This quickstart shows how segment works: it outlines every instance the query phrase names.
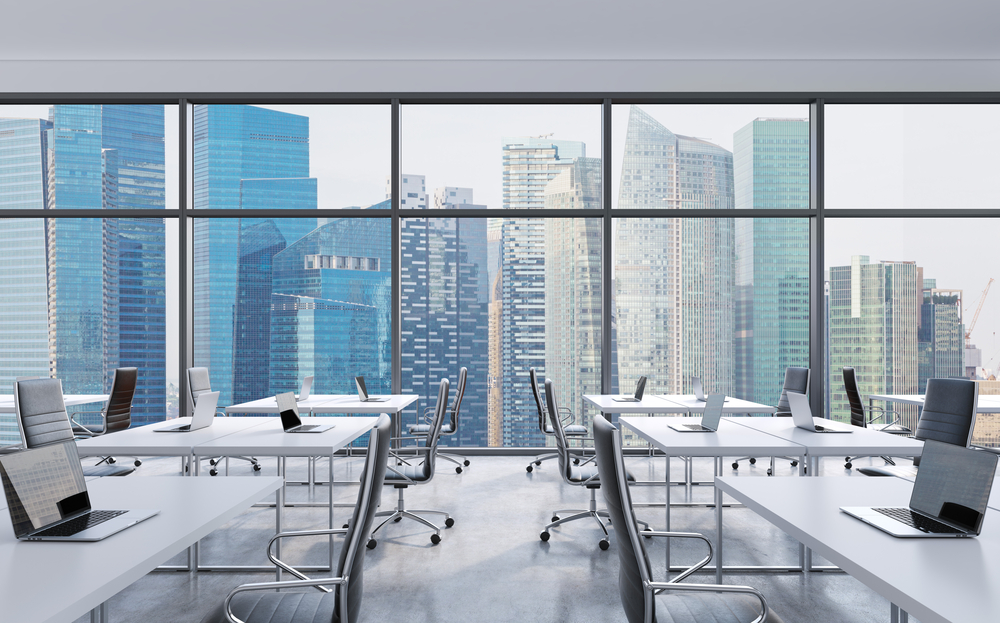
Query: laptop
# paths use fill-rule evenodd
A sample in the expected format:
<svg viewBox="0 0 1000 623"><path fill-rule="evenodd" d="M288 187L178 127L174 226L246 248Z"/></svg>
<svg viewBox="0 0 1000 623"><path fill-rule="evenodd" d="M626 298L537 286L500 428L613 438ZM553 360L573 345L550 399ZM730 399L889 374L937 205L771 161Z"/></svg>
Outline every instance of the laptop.
<svg viewBox="0 0 1000 623"><path fill-rule="evenodd" d="M299 394L296 398L296 401L301 402L306 400L309 398L314 377L312 375L304 377L300 390Z"/></svg>
<svg viewBox="0 0 1000 623"><path fill-rule="evenodd" d="M787 395L791 410L793 421L796 427L813 432L822 433L849 433L853 432L852 430L827 427L815 424L814 420L812 416L807 396L798 392L787 391Z"/></svg>
<svg viewBox="0 0 1000 623"><path fill-rule="evenodd" d="M692 386L694 395L696 400L702 402L708 402L703 388L702 382L700 377L692 377ZM730 400L726 397L725 401L727 402Z"/></svg>
<svg viewBox="0 0 1000 623"><path fill-rule="evenodd" d="M700 424L668 424L670 428L679 432L717 432L722 413L725 400L725 396L721 394L711 395L707 398L705 407Z"/></svg>
<svg viewBox="0 0 1000 623"><path fill-rule="evenodd" d="M177 425L172 425L168 427L154 429L153 432L189 432L205 428L211 425L214 420L219 396L221 392L209 392L199 395L196 405L194 413L189 424Z"/></svg>
<svg viewBox="0 0 1000 623"><path fill-rule="evenodd" d="M840 510L893 536L905 538L922 537L974 537L980 534L997 466L997 455L987 451L980 451L935 441L926 440L908 507L841 507Z"/></svg>
<svg viewBox="0 0 1000 623"><path fill-rule="evenodd" d="M15 536L20 540L41 541L98 541L158 514L159 510L92 510L90 500L75 442L69 441L0 456L0 473Z"/></svg>
<svg viewBox="0 0 1000 623"><path fill-rule="evenodd" d="M276 395L276 400L284 432L289 433L320 433L334 428L335 423L327 424L303 425L299 416L294 394L290 392Z"/></svg>
<svg viewBox="0 0 1000 623"><path fill-rule="evenodd" d="M365 384L364 377L362 376L355 377L359 400L362 402L377 402L388 401L390 398L375 397L369 396Z"/></svg>
<svg viewBox="0 0 1000 623"><path fill-rule="evenodd" d="M641 376L637 384L634 396L622 396L613 398L612 400L620 402L641 402L647 377Z"/></svg>

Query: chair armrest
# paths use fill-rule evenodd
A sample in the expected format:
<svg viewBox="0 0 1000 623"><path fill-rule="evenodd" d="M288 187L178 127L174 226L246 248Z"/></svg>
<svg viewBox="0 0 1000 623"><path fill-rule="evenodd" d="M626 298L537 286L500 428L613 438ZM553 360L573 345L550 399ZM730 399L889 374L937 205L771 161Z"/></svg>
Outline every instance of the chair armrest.
<svg viewBox="0 0 1000 623"><path fill-rule="evenodd" d="M391 471L399 477L406 481L407 483L412 484L415 482L410 478L406 476L398 470L394 469L392 465L387 465L387 470Z"/></svg>
<svg viewBox="0 0 1000 623"><path fill-rule="evenodd" d="M71 426L74 436L94 437L99 435L88 429L82 424L75 420L73 416L83 413L104 413L102 412L88 412L75 412L69 416Z"/></svg>
<svg viewBox="0 0 1000 623"><path fill-rule="evenodd" d="M572 423L575 422L575 416L573 412L569 407L565 406L558 407L560 416L560 420L563 422L564 426L568 423Z"/></svg>
<svg viewBox="0 0 1000 623"><path fill-rule="evenodd" d="M671 584L680 582L699 570L711 561L714 554L713 548L711 542L703 535L699 533L666 532L660 531L647 531L649 530L638 533L644 537L665 537L688 538L693 538L701 540L705 543L708 549L708 553L706 557L680 573L672 579L666 583Z"/></svg>
<svg viewBox="0 0 1000 623"><path fill-rule="evenodd" d="M239 593L251 591L303 587L315 587L330 593L330 589L325 588L326 585L335 584L346 586L349 579L345 577L331 577L318 579L282 581L244 584L237 587L228 594L224 603L224 609L227 619L232 623L246 623L242 619L236 618L231 609L231 600Z"/></svg>
<svg viewBox="0 0 1000 623"><path fill-rule="evenodd" d="M301 580L309 580L311 579L289 565L276 558L273 552L273 544L280 539L301 536L345 535L348 529L342 528L335 529L323 529L300 531L293 531L278 533L269 540L267 547L267 556L272 563ZM330 590L317 584L316 588L324 592L330 592Z"/></svg>
<svg viewBox="0 0 1000 623"><path fill-rule="evenodd" d="M670 590L678 590L694 592L724 592L748 594L754 595L759 601L761 605L761 614L750 623L766 623L768 616L768 608L766 600L761 592L751 586L706 584L686 584L655 582L643 582L644 588L650 591L655 595Z"/></svg>

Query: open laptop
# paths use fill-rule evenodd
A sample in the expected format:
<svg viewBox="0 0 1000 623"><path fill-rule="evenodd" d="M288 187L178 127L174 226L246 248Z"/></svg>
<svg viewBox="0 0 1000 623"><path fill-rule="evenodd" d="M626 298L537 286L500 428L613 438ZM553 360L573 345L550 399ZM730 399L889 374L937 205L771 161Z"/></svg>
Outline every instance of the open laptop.
<svg viewBox="0 0 1000 623"><path fill-rule="evenodd" d="M299 416L294 394L290 392L276 395L276 400L284 432L289 433L320 433L334 428L335 423L327 424L303 425Z"/></svg>
<svg viewBox="0 0 1000 623"><path fill-rule="evenodd" d="M296 398L296 401L301 402L306 400L309 398L314 377L311 375L304 377L300 390L299 394Z"/></svg>
<svg viewBox="0 0 1000 623"><path fill-rule="evenodd" d="M362 402L377 402L388 401L390 398L377 397L369 396L365 384L364 377L362 376L355 377L359 400Z"/></svg>
<svg viewBox="0 0 1000 623"><path fill-rule="evenodd" d="M801 393L787 391L786 394L788 398L791 410L793 421L796 427L813 432L822 433L849 433L854 432L849 429L842 429L822 426L815 424L811 411L807 396Z"/></svg>
<svg viewBox="0 0 1000 623"><path fill-rule="evenodd" d="M637 383L637 384L634 396L624 396L612 398L612 400L620 402L641 402L647 377L641 376Z"/></svg>
<svg viewBox="0 0 1000 623"><path fill-rule="evenodd" d="M70 441L21 451L0 457L0 473L15 536L21 540L98 541L158 514L159 510L92 510L84 476L75 442Z"/></svg>
<svg viewBox="0 0 1000 623"><path fill-rule="evenodd" d="M214 420L220 392L210 392L199 395L195 409L190 424L174 425L167 427L154 429L154 432L189 432L205 428L211 425Z"/></svg>
<svg viewBox="0 0 1000 623"><path fill-rule="evenodd" d="M692 386L695 399L701 402L708 402L703 388L702 381L700 377L692 377ZM724 401L730 401L727 397Z"/></svg>
<svg viewBox="0 0 1000 623"><path fill-rule="evenodd" d="M725 396L721 394L711 395L707 398L705 407L700 424L669 424L670 428L679 432L717 432L721 418L725 400Z"/></svg>
<svg viewBox="0 0 1000 623"><path fill-rule="evenodd" d="M980 534L997 466L997 455L987 451L979 451L927 439L924 444L922 455L908 507L841 507L840 510L896 537L974 537Z"/></svg>

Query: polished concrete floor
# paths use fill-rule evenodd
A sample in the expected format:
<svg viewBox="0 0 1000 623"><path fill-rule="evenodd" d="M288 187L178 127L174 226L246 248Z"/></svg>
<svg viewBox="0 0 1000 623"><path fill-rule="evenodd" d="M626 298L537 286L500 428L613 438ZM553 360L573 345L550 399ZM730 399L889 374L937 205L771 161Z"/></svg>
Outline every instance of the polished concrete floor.
<svg viewBox="0 0 1000 623"><path fill-rule="evenodd" d="M579 521L554 529L548 543L539 540L539 533L555 509L587 508L588 491L564 484L551 461L526 473L527 457L474 457L462 474L455 474L452 464L442 461L431 484L406 490L408 507L447 510L457 521L437 546L430 543L430 529L409 520L386 526L377 536L378 546L367 553L361 622L401 620L414 623L446 621L591 622L625 621L617 589L618 561L613 540L609 551L599 549L600 529L592 520ZM727 576L725 583L756 586L786 622L862 623L888 621L890 603L845 573L825 573L745 574ZM113 622L197 622L239 583L274 580L274 573L201 572L197 573L163 571L150 573L112 599L108 609ZM796 565L798 544L747 509L737 508L725 513L726 564ZM274 509L252 508L201 542L205 564L265 564L264 546L274 530ZM328 554L325 539L303 538L287 544L282 557L293 564L323 564ZM672 513L672 529L715 534L713 508L675 508ZM327 509L299 507L284 510L284 530L326 527ZM628 466L638 479L663 482L664 458L628 457ZM132 477L177 477L178 459L147 459ZM288 501L327 501L327 487L288 486ZM672 500L711 501L710 486L672 487ZM363 461L356 458L336 460L336 480L356 481ZM703 555L703 550L674 541L673 564L693 563ZM663 501L663 485L633 488L634 502ZM663 578L665 554L660 538L648 543L656 577ZM730 472L728 459L725 472L743 477L765 477L765 460ZM853 477L840 460L828 459L821 464L821 475ZM657 529L664 528L663 508L638 509L637 514ZM694 459L694 480L711 480L712 460ZM336 489L336 502L353 502L358 488L346 484ZM306 478L305 459L288 462L288 478ZM229 477L254 477L246 463L232 460ZM381 508L394 507L396 490L385 488ZM791 476L796 470L786 460L778 463L777 476ZM670 469L675 480L683 473L681 460L673 459ZM274 474L275 461L264 459L264 474ZM714 582L713 574L697 574L692 581ZM347 519L347 509L337 508L336 525ZM855 465L881 464L881 460L861 459ZM184 563L180 555L172 563Z"/></svg>

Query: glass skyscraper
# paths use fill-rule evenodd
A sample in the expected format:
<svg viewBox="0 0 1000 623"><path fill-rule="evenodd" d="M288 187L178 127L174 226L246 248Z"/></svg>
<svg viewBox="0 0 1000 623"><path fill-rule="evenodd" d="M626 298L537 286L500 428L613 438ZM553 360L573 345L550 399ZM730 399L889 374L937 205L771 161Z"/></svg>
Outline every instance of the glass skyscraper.
<svg viewBox="0 0 1000 623"><path fill-rule="evenodd" d="M919 349L919 368L918 388L923 392L928 378L963 378L965 370L964 365L964 327L961 307L962 301L961 290L937 289L935 279L922 279L922 302L920 310L920 324L918 329Z"/></svg>
<svg viewBox="0 0 1000 623"><path fill-rule="evenodd" d="M785 369L790 366L809 367L809 223L807 219L759 218L736 220L736 332L735 343L736 365L736 396L764 404L776 404L783 384ZM734 173L736 209L809 208L809 119L781 119L757 118L734 134Z"/></svg>

